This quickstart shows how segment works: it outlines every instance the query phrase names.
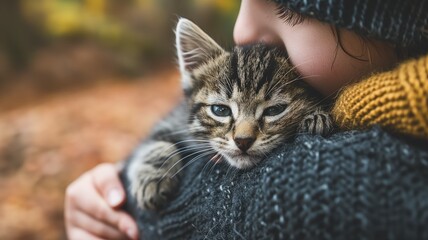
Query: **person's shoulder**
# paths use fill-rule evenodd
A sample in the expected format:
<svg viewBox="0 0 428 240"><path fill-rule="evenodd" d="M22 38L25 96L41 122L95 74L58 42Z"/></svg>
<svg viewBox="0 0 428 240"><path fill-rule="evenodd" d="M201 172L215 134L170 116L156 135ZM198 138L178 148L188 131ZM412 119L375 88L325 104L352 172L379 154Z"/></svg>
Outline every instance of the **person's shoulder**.
<svg viewBox="0 0 428 240"><path fill-rule="evenodd" d="M377 126L364 131L360 130L341 132L336 133L326 138L307 134L299 135L293 142L285 144L278 149L270 158L276 159L282 162L281 164L297 161L330 161L333 163L340 162L361 161L361 159L376 160L390 160L395 162L403 160L407 162L423 162L428 159L428 150L426 147L427 143L422 140L412 139L401 136L393 135ZM279 164L272 161L272 164Z"/></svg>

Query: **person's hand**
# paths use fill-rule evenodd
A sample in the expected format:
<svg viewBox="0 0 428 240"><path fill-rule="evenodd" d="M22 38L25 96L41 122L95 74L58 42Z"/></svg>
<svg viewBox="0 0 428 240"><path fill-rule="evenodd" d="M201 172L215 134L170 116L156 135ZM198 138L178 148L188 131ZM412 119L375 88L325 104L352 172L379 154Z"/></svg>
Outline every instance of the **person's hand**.
<svg viewBox="0 0 428 240"><path fill-rule="evenodd" d="M65 224L68 238L71 240L78 240L83 239L87 240L98 239L138 239L138 229L134 220L127 214L123 211L118 209L125 200L125 192L120 182L117 169L114 164L103 163L82 175L67 187L65 198Z"/></svg>

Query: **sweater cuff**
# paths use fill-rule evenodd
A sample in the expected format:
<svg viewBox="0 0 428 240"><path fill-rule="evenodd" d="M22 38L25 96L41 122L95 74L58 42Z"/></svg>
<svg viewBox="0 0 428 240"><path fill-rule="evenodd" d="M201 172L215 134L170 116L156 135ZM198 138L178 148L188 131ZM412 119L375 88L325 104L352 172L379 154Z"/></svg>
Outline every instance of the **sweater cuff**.
<svg viewBox="0 0 428 240"><path fill-rule="evenodd" d="M405 62L393 70L373 75L365 80L345 88L340 94L332 111L333 116L338 126L343 129L366 129L374 125L379 125L389 131L400 134L410 135L419 138L428 139L428 55L423 57Z"/></svg>

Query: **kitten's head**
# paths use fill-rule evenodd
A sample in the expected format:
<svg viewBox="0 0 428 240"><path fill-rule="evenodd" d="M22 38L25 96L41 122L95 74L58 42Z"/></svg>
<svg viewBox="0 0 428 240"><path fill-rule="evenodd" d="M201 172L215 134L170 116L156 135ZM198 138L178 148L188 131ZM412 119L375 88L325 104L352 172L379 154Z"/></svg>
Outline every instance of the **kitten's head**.
<svg viewBox="0 0 428 240"><path fill-rule="evenodd" d="M261 45L236 47L230 52L223 50L220 46L198 27L187 19L180 19L176 31L176 42L183 87L191 111L189 122L190 128L195 137L209 141L212 147L217 151L233 166L240 168L247 168L256 164L281 143L295 135L299 125L307 112L312 111L316 104L308 92L307 86L295 72L286 55L277 49Z"/></svg>

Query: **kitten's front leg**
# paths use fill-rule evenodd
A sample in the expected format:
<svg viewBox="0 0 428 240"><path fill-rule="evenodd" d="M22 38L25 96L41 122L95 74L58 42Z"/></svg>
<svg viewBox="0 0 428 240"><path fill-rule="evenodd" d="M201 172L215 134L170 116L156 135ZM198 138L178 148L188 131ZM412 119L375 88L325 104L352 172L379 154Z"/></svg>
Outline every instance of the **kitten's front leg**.
<svg viewBox="0 0 428 240"><path fill-rule="evenodd" d="M177 148L171 143L163 141L151 141L143 144L129 161L129 165L127 168L127 176L130 183L130 193L136 199L137 203L140 208L153 210L158 209L164 206L172 196L176 189L179 183L179 179L178 172L182 166L180 154L177 152Z"/></svg>
<svg viewBox="0 0 428 240"><path fill-rule="evenodd" d="M306 132L311 134L325 136L329 135L333 130L334 127L332 119L330 114L323 110L319 109L306 116L301 123L299 128L300 132Z"/></svg>

